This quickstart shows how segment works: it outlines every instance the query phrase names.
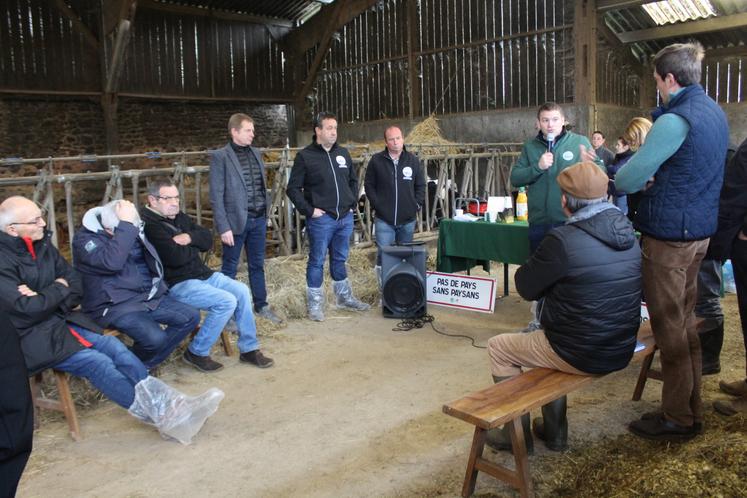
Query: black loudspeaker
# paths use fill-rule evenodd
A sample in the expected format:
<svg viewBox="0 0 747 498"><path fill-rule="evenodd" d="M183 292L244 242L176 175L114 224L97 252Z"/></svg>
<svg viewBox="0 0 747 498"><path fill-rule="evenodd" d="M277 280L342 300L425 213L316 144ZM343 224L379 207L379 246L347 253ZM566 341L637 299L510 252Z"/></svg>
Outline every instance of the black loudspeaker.
<svg viewBox="0 0 747 498"><path fill-rule="evenodd" d="M424 244L400 245L386 246L382 248L382 309L384 317L397 318L418 318L424 316L427 310L426 277L426 268L427 250Z"/></svg>

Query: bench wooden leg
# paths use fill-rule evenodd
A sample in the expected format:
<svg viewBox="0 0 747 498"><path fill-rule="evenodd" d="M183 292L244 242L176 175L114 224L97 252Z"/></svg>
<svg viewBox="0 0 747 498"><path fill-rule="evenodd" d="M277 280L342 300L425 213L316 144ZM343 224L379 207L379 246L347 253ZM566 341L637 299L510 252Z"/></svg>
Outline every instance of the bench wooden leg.
<svg viewBox="0 0 747 498"><path fill-rule="evenodd" d="M516 466L516 470L510 469L484 459L483 454L487 431L479 427L475 429L462 492L462 496L466 498L471 496L474 492L478 471L484 472L518 489L522 498L530 498L534 497L533 487L530 474L528 456L525 443L521 416L510 422L513 452Z"/></svg>
<svg viewBox="0 0 747 498"><path fill-rule="evenodd" d="M233 349L232 345L230 341L230 337L229 333L224 329L221 333L221 340L222 344L225 354L229 357L233 355Z"/></svg>
<svg viewBox="0 0 747 498"><path fill-rule="evenodd" d="M43 373L41 372L36 374L29 379L31 395L32 395L34 415L34 429L38 429L40 426L40 422L39 418L40 414L40 408L36 402L41 396L41 385L43 378Z"/></svg>
<svg viewBox="0 0 747 498"><path fill-rule="evenodd" d="M472 444L467 466L465 478L462 491L462 496L466 498L472 495L474 492L478 471L476 465L478 458L482 458L486 436L486 431L479 427L475 427Z"/></svg>
<svg viewBox="0 0 747 498"><path fill-rule="evenodd" d="M70 391L66 373L58 370L53 370L54 374L56 378L60 400L61 408L67 420L71 436L74 441L78 441L82 439L76 410Z"/></svg>
<svg viewBox="0 0 747 498"><path fill-rule="evenodd" d="M69 387L66 373L61 371L53 370L58 389L59 399L52 399L42 396L41 389L41 385L43 377L43 372L35 374L30 380L30 385L34 408L34 426L37 430L40 426L39 419L39 409L46 409L63 412L67 420L71 437L75 441L80 441L82 437L75 407Z"/></svg>
<svg viewBox="0 0 747 498"><path fill-rule="evenodd" d="M515 485L519 490L522 498L534 497L533 486L529 466L528 456L521 417L517 417L511 421L511 432L510 430L513 451L516 469L516 479L517 481Z"/></svg>
<svg viewBox="0 0 747 498"><path fill-rule="evenodd" d="M652 370L651 366L655 357L656 352L658 348L654 347L651 353L643 359L637 382L635 387L632 399L634 401L640 401L647 379L650 378L658 380L662 379L660 371Z"/></svg>

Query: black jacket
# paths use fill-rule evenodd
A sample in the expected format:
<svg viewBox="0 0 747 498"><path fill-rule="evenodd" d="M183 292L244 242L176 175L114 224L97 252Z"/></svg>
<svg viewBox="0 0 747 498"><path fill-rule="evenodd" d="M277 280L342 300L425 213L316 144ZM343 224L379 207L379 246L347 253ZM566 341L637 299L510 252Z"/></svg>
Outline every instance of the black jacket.
<svg viewBox="0 0 747 498"><path fill-rule="evenodd" d="M739 147L726 166L724 181L720 194L717 232L711 237L707 258L723 261L730 258L732 246L740 230L747 235L747 139Z"/></svg>
<svg viewBox="0 0 747 498"><path fill-rule="evenodd" d="M579 370L592 374L601 374L625 368L633 355L640 318L641 280L640 251L631 223L617 208L603 210L587 219L556 228L547 234L534 254L515 274L515 281L518 292L527 300L536 300L544 296L540 317L547 338L554 351L564 360Z"/></svg>
<svg viewBox="0 0 747 498"><path fill-rule="evenodd" d="M321 209L334 218L339 220L356 206L358 198L358 179L354 164L347 150L335 143L328 153L319 143L314 142L297 153L291 172L287 187L287 194L297 209L309 217L313 215L315 207Z"/></svg>
<svg viewBox="0 0 747 498"><path fill-rule="evenodd" d="M364 183L365 193L376 213L376 217L381 219L390 225L399 225L413 221L424 202L425 192L425 177L418 158L412 154L403 149L396 167L386 148L384 150L373 155L368 163Z"/></svg>
<svg viewBox="0 0 747 498"><path fill-rule="evenodd" d="M0 313L0 377L2 384L0 391L0 467L5 462L25 454L26 459L32 448L33 426L33 407L29 388L28 373L20 346L18 333L10 322L7 313ZM10 487L14 489L20 474L11 476L6 473L0 472L5 479L11 478L14 482L0 483L0 496L4 496L2 492L14 494Z"/></svg>
<svg viewBox="0 0 747 498"><path fill-rule="evenodd" d="M49 233L42 239L33 243L34 257L23 239L0 232L0 309L7 312L10 321L20 334L21 344L29 376L59 363L84 347L70 332L67 322L74 323L93 331L102 332L99 327L80 313L71 311L80 303L82 295L82 284L80 276L65 260L51 242ZM31 297L22 296L17 289L22 283L39 294ZM69 283L69 287L54 281L61 276Z"/></svg>
<svg viewBox="0 0 747 498"><path fill-rule="evenodd" d="M209 250L213 244L212 233L207 229L198 225L185 213L179 212L173 220L165 217L145 206L141 211L141 217L145 224L145 236L155 248L163 264L165 278L168 285L172 286L185 280L194 279L205 280L211 276L214 272L204 264L200 253ZM180 245L173 241L173 236L184 233L189 234L192 242L188 245Z"/></svg>

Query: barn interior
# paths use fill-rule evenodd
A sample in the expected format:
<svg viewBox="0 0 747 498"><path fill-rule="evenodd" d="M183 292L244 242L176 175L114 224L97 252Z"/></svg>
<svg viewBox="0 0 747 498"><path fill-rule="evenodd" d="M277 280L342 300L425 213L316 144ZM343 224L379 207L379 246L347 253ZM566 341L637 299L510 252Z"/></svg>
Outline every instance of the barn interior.
<svg viewBox="0 0 747 498"><path fill-rule="evenodd" d="M0 3L0 199L21 193L43 205L61 251L69 257L73 234L87 208L122 197L142 206L144 189L153 177L168 175L178 183L184 210L212 229L212 213L208 198L208 151L227 144L227 117L240 111L253 117L257 133L253 144L263 149L272 197L267 255L277 278L269 285L289 323L281 328L259 321L262 338L279 363L274 372L249 372L235 361L219 375L200 374L171 360L160 375L191 393L218 385L228 396L191 447L164 441L81 382L71 382L84 437L73 442L64 415L41 410L33 453L17 496L459 496L473 428L442 413L443 404L491 384L486 353L468 341L435 333L466 334L482 347L492 335L522 328L530 317L529 306L517 296L509 274L510 295L496 299L494 312L481 314L432 306L433 326L402 333L395 322L381 317L372 265L374 236L370 204L362 200L356 221L354 279L372 310L361 316L333 312L327 324L317 324L304 319L302 290L287 283L302 278L305 239L299 218L284 193L295 153L311 141L313 116L325 110L338 115L340 143L349 146L359 172L383 145L384 128L399 125L435 184L450 186L429 200L419 220L416 237L429 243L429 269L434 269L439 220L453 212L459 199L517 194L507 179L524 141L535 134L537 107L550 100L562 105L569 128L582 135L604 131L608 148L632 117L647 116L661 102L652 75L651 58L668 44L698 41L706 48L701 85L728 117L730 142L737 145L747 138L747 2L738 0L152 0L6 0ZM705 424L713 430L696 449L641 443L625 432L625 423L658 405L660 385L651 381L638 404L629 401L640 367L635 364L569 396L572 452L560 455L542 450L530 458L536 496L740 496L747 476L747 424L743 417L725 420L709 411ZM741 376L745 362L735 295L722 299L727 322L721 377ZM513 487L479 475L476 496L518 496ZM703 389L706 402L719 399L717 378L707 377ZM474 271L503 285L504 274L494 265L491 272ZM57 396L54 378L47 377L43 388ZM489 457L511 464L510 454Z"/></svg>

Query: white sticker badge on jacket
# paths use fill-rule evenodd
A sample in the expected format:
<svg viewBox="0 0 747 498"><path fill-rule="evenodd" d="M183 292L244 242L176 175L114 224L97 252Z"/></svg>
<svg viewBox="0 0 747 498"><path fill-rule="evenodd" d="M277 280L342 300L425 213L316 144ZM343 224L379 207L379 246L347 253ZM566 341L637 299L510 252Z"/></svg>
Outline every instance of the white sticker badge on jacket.
<svg viewBox="0 0 747 498"><path fill-rule="evenodd" d="M412 180L412 176L413 172L411 167L407 166L408 167L404 167L402 171L404 180Z"/></svg>
<svg viewBox="0 0 747 498"><path fill-rule="evenodd" d="M340 168L347 168L347 166L346 161L344 157L340 155L336 156L336 161L338 164Z"/></svg>
<svg viewBox="0 0 747 498"><path fill-rule="evenodd" d="M572 160L574 156L573 152L569 151L565 151L562 156L563 159L567 161L568 161Z"/></svg>

